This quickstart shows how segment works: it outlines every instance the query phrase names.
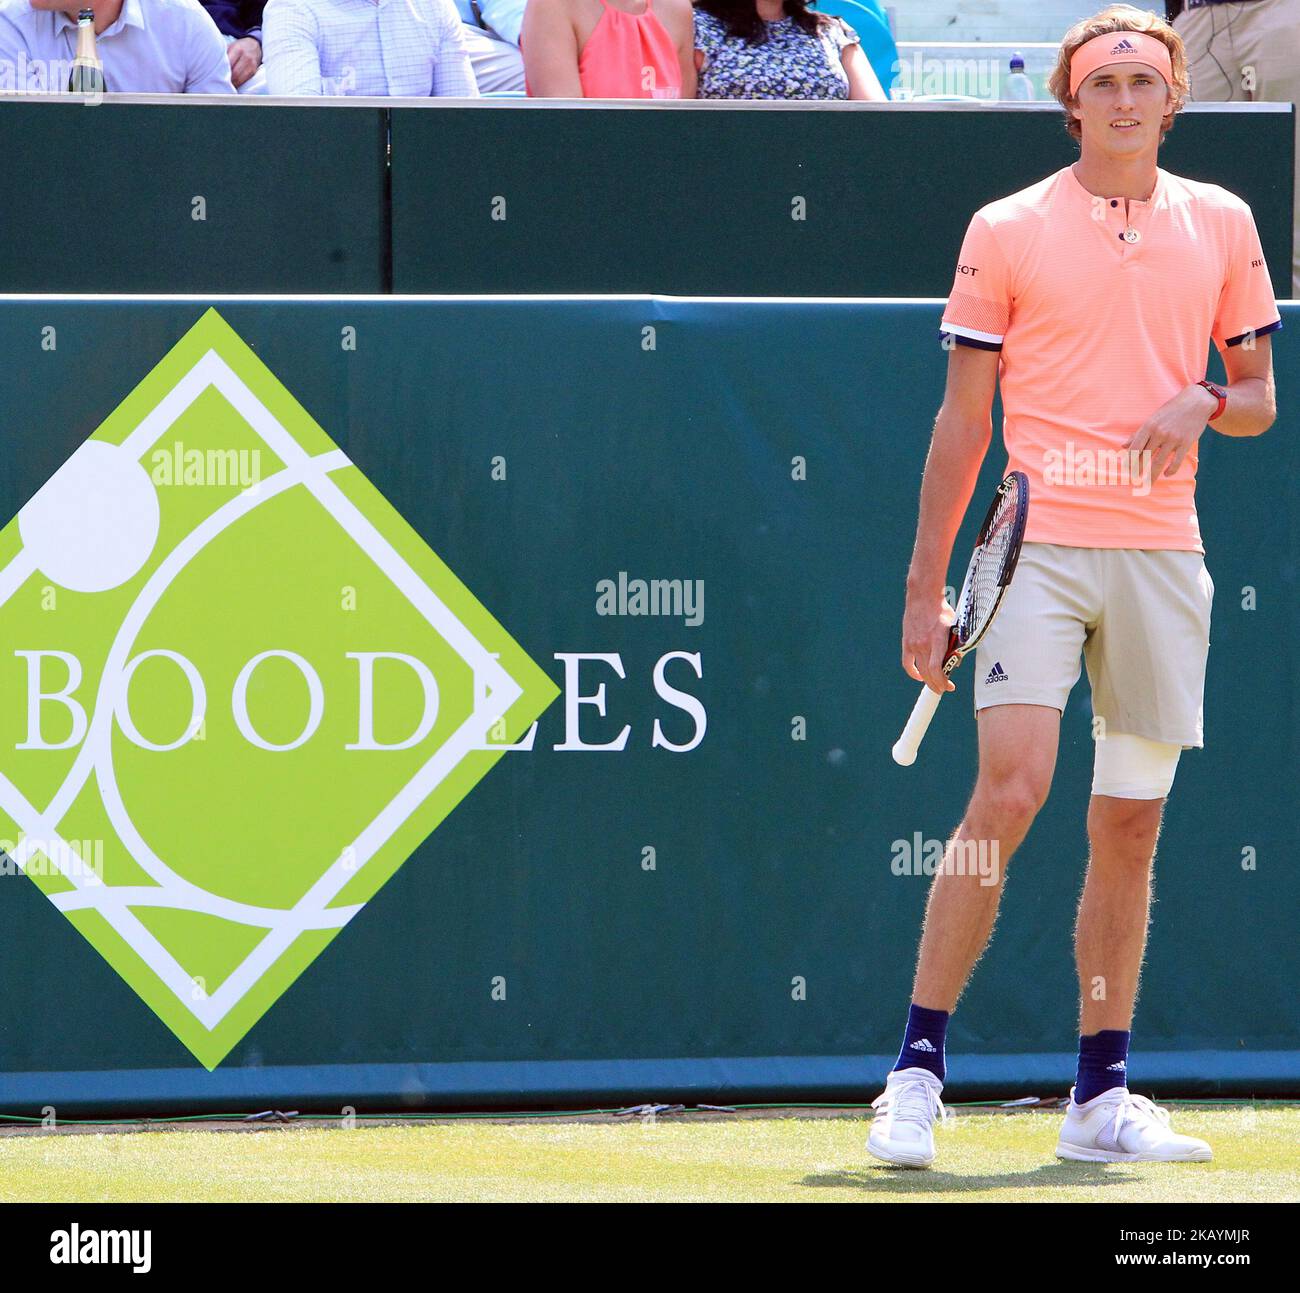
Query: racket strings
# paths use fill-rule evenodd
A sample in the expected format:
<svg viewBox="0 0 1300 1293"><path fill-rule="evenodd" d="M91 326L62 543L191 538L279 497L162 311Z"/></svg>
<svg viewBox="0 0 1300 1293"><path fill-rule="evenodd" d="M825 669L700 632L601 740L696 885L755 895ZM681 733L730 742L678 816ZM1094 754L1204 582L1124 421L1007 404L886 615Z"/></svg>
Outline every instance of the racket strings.
<svg viewBox="0 0 1300 1293"><path fill-rule="evenodd" d="M958 613L959 634L961 641L968 642L982 632L998 603L1000 592L1006 581L1006 567L1016 545L1018 498L1016 488L1007 488L1002 494L989 524L987 534L972 556Z"/></svg>

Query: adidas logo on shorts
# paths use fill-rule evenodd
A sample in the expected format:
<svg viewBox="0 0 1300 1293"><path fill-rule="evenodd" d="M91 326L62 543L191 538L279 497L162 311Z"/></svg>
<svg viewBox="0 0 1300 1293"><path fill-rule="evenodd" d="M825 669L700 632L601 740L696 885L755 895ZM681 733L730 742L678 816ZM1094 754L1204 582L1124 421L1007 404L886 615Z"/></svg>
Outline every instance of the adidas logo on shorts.
<svg viewBox="0 0 1300 1293"><path fill-rule="evenodd" d="M914 1049L922 1052L931 1053L936 1053L936 1049L926 1038L921 1038L911 1044L910 1049Z"/></svg>
<svg viewBox="0 0 1300 1293"><path fill-rule="evenodd" d="M985 679L985 685L1008 680L1008 676L1002 667L1000 662L996 662Z"/></svg>
<svg viewBox="0 0 1300 1293"><path fill-rule="evenodd" d="M1122 1060L1106 1066L1106 1071L1111 1071L1126 1072L1126 1061Z"/></svg>

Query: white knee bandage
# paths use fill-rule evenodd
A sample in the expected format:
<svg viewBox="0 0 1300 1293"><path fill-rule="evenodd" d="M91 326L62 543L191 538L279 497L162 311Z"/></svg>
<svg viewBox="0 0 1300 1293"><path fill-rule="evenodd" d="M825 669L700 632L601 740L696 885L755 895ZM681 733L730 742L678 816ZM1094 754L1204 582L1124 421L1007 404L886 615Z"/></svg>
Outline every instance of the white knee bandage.
<svg viewBox="0 0 1300 1293"><path fill-rule="evenodd" d="M1126 734L1110 734L1095 742L1093 794L1129 799L1147 800L1165 798L1171 789L1182 746L1154 741L1143 737Z"/></svg>

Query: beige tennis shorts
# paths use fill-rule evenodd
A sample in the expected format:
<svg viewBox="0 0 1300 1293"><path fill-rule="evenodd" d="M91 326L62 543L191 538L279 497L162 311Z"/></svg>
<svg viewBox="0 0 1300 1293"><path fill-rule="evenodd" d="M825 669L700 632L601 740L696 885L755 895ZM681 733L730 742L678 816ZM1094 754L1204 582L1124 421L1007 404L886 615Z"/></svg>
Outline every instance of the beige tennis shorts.
<svg viewBox="0 0 1300 1293"><path fill-rule="evenodd" d="M1081 671L1080 656L1086 661L1095 716L1104 719L1106 734L1124 733L1187 748L1203 746L1203 697L1214 586L1200 553L1188 551L1084 548L1025 542L1014 576L992 625L975 650L974 710L1005 704L1037 704L1063 710Z"/></svg>

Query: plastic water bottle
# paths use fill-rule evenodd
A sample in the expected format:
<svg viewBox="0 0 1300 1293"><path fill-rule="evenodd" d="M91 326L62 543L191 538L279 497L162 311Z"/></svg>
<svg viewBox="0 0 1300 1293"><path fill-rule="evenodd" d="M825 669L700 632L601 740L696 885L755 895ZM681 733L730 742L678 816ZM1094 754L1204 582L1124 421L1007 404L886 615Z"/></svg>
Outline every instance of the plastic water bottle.
<svg viewBox="0 0 1300 1293"><path fill-rule="evenodd" d="M1010 59L1010 72L1006 79L1003 94L1003 101L1034 101L1036 96L1032 80L1025 73L1023 55L1017 50Z"/></svg>

